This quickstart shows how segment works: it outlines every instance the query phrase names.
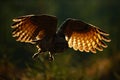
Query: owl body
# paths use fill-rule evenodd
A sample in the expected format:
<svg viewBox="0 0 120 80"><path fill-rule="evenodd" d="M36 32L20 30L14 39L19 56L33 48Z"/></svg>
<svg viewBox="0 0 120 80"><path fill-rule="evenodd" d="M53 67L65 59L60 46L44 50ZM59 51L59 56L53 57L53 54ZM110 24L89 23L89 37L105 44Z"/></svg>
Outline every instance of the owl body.
<svg viewBox="0 0 120 80"><path fill-rule="evenodd" d="M54 36L49 38L47 37L44 38L44 39L36 41L36 43L35 43L37 48L39 48L37 49L41 51L39 52L45 52L49 51L50 53L54 53L53 54L62 52L68 48L68 46L67 42L64 38L59 36L60 35L54 35Z"/></svg>

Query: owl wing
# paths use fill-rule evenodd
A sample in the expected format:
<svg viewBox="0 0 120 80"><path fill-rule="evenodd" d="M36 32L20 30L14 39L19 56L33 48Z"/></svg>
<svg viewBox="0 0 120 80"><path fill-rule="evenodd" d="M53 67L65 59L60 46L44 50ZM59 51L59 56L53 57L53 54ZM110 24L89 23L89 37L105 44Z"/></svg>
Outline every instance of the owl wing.
<svg viewBox="0 0 120 80"><path fill-rule="evenodd" d="M68 43L68 45L69 47L75 49L73 50L78 50L84 52L82 51L96 53L96 49L100 51L103 51L103 48L105 48L108 46L103 42L108 42L112 41L106 36L109 36L109 34L108 34L100 29L101 28L95 27L95 26L81 21L76 19L67 19L61 26L59 30L58 28L57 34L61 36L64 36L66 40Z"/></svg>
<svg viewBox="0 0 120 80"><path fill-rule="evenodd" d="M13 28L13 32L12 33L13 37L15 37L17 41L30 43L34 43L34 39L36 42L36 40L40 40L44 38L45 36L49 36L50 37L54 35L55 33L56 35L57 21L56 17L52 16L44 15L37 16L33 15L26 15L28 16L24 16L17 18L13 19L14 23L13 24L11 27Z"/></svg>

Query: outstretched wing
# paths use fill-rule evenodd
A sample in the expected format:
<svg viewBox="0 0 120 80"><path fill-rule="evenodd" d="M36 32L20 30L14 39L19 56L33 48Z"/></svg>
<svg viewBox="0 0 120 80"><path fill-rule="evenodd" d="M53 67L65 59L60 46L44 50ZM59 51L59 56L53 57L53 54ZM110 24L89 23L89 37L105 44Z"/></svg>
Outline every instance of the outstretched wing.
<svg viewBox="0 0 120 80"><path fill-rule="evenodd" d="M35 41L33 40L40 40L44 38L45 36L49 36L50 37L54 35L55 33L56 35L57 22L57 18L53 16L43 15L38 16L32 15L26 15L28 16L24 16L17 18L13 19L14 22L12 26L13 30L13 37L16 37L16 40L21 42L25 42L32 43Z"/></svg>
<svg viewBox="0 0 120 80"><path fill-rule="evenodd" d="M69 47L74 49L75 50L83 51L88 52L96 53L96 49L100 51L103 51L103 48L105 48L108 46L103 42L106 41L104 42L108 42L112 41L108 38L106 37L110 35L108 34L97 27L96 27L93 25L83 22L79 20L73 19L67 19L61 26L59 30L57 32L58 35L63 36L63 34L66 40L67 42L68 40L68 45Z"/></svg>

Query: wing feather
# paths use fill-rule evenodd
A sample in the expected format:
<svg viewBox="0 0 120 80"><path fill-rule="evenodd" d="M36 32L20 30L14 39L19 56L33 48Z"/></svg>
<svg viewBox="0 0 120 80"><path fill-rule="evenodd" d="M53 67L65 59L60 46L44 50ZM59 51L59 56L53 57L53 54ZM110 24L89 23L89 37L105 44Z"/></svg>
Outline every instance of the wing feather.
<svg viewBox="0 0 120 80"><path fill-rule="evenodd" d="M46 36L54 36L52 35L56 34L57 22L57 18L53 16L43 15L38 16L32 15L26 15L28 16L24 16L17 18L13 19L14 22L12 26L10 27L13 28L13 32L12 33L13 37L16 37L16 40L21 42L25 42L32 43L35 41L33 40L40 40L44 38Z"/></svg>
<svg viewBox="0 0 120 80"><path fill-rule="evenodd" d="M89 52L91 51L92 53L96 53L96 50L101 51L103 51L103 48L105 48L108 46L103 42L108 42L112 41L106 36L108 36L110 35L99 28L95 26L81 21L76 19L67 19L61 26L57 32L58 35L62 35L60 34L64 33L66 41L68 41L68 45L69 47L75 49L73 50L78 50L82 52L85 51L85 52Z"/></svg>

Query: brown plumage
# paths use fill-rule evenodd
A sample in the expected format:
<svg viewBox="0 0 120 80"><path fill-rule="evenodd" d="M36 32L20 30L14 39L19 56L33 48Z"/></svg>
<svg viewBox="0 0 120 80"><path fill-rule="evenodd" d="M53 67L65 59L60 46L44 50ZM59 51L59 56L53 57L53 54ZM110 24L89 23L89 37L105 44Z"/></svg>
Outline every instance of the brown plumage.
<svg viewBox="0 0 120 80"><path fill-rule="evenodd" d="M99 51L103 51L103 48L105 48L108 46L103 42L108 42L112 41L106 36L108 36L110 35L99 28L95 26L88 23L83 22L77 19L73 19L69 18L63 22L63 23L57 30L57 19L55 16L43 15L38 16L32 15L26 15L28 16L24 16L17 18L13 19L14 23L12 26L13 30L13 34L12 32L13 37L15 37L17 41L29 43L35 44L39 51L32 56L35 57L40 53L48 51L50 55L50 58L53 59L53 54L64 51L66 49L69 47L69 48L73 48L74 50L78 50L82 52L85 51L85 52L89 52L96 53L96 49Z"/></svg>

